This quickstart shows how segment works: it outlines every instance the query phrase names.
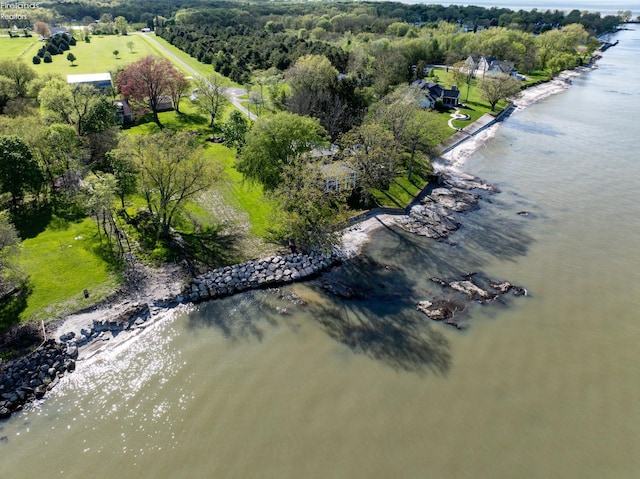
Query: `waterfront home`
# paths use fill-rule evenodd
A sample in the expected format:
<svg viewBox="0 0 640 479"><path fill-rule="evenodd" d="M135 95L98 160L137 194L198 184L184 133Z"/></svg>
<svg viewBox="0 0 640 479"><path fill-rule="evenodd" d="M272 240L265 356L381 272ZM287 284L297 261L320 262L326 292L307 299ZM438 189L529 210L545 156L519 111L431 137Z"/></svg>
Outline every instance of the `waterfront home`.
<svg viewBox="0 0 640 479"><path fill-rule="evenodd" d="M456 86L452 86L451 89L447 89L436 83L424 80L416 80L410 84L420 89L426 97L420 101L420 106L424 108L435 108L436 103L439 99L442 103L442 104L448 107L454 107L458 105L460 93Z"/></svg>

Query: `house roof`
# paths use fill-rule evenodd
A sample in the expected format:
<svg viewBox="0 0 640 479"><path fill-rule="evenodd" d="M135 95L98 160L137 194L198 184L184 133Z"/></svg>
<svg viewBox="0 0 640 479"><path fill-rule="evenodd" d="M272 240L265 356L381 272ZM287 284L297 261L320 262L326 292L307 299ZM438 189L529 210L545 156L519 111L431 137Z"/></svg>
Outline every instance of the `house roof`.
<svg viewBox="0 0 640 479"><path fill-rule="evenodd" d="M309 152L309 156L313 158L329 157L335 155L339 150L338 146L334 144L330 144L329 148L314 148Z"/></svg>
<svg viewBox="0 0 640 479"><path fill-rule="evenodd" d="M460 94L460 92L457 88L454 88L450 89L445 89L443 92L443 98L459 98Z"/></svg>
<svg viewBox="0 0 640 479"><path fill-rule="evenodd" d="M415 80L411 85L416 86L425 92L428 91L430 95L436 98L440 98L444 89L436 83L431 82L424 80Z"/></svg>
<svg viewBox="0 0 640 479"><path fill-rule="evenodd" d="M73 74L67 75L67 83L71 84L78 83L84 83L107 82L111 82L111 74L107 72L107 73L78 74Z"/></svg>
<svg viewBox="0 0 640 479"><path fill-rule="evenodd" d="M355 170L344 161L338 161L327 164L321 165L320 168L322 174L325 178L338 177L343 177L355 173Z"/></svg>

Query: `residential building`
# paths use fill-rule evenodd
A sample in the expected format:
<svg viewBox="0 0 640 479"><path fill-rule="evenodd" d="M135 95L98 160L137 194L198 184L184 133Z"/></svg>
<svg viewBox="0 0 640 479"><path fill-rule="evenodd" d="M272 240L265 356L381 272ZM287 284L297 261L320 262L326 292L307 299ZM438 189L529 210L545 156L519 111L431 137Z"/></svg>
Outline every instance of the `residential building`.
<svg viewBox="0 0 640 479"><path fill-rule="evenodd" d="M86 84L91 85L102 91L113 86L112 85L111 73L105 73L79 74L67 75L67 83L70 85L77 85Z"/></svg>

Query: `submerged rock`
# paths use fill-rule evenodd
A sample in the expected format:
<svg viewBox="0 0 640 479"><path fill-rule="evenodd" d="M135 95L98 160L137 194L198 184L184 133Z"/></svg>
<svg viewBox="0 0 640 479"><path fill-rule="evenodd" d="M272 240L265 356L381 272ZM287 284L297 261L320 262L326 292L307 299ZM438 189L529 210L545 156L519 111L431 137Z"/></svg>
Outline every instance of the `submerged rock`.
<svg viewBox="0 0 640 479"><path fill-rule="evenodd" d="M444 300L438 300L433 302L429 301L419 301L416 306L417 310L427 315L430 319L454 326L458 329L462 329L466 326L461 325L458 321L454 320L455 313L460 310L460 306L450 301Z"/></svg>
<svg viewBox="0 0 640 479"><path fill-rule="evenodd" d="M467 190L478 189L496 193L499 192L499 189L480 178L470 175L464 173L458 172L455 175L448 172L443 172L440 176L444 183L452 187Z"/></svg>
<svg viewBox="0 0 640 479"><path fill-rule="evenodd" d="M445 289L449 289L463 295L467 302L475 302L483 304L496 300L510 292L515 296L522 296L527 295L526 289L506 281L497 281L486 278L479 274L471 273L458 278L450 279L431 277L430 280L440 285ZM417 305L417 309L427 315L430 319L452 325L458 329L462 328L459 318L454 319L455 312L466 310L466 305L460 305L450 300L428 301L420 301Z"/></svg>
<svg viewBox="0 0 640 479"><path fill-rule="evenodd" d="M505 294L511 292L515 296L527 296L527 290L522 287L514 285L507 281L498 282L489 280L489 284L493 289L497 291L501 294Z"/></svg>
<svg viewBox="0 0 640 479"><path fill-rule="evenodd" d="M323 289L334 296L344 299L363 299L367 296L361 288L346 284L343 282L330 277L329 279L323 279L320 284Z"/></svg>
<svg viewBox="0 0 640 479"><path fill-rule="evenodd" d="M433 277L430 280L439 284L445 288L450 288L465 295L473 301L484 303L494 300L511 291L515 296L522 296L527 294L526 288L516 286L507 281L499 281L483 278L479 276L477 281L471 280L471 277L476 276L475 272L459 278L455 279L445 279Z"/></svg>
<svg viewBox="0 0 640 479"><path fill-rule="evenodd" d="M482 303L495 299L498 295L497 293L489 291L480 287L479 285L469 280L464 280L460 281L453 281L449 283L449 287L466 295L474 301Z"/></svg>

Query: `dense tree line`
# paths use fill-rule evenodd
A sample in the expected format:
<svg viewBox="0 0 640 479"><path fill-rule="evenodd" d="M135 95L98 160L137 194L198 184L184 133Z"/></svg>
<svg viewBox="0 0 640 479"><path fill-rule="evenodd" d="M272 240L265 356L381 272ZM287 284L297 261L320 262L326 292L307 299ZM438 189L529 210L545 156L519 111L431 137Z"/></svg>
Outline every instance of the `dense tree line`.
<svg viewBox="0 0 640 479"><path fill-rule="evenodd" d="M600 34L615 27L621 21L618 16L601 16L598 12L588 13L575 9L567 13L556 9L527 11L496 7L488 8L476 6L424 4L411 5L393 2L329 2L323 3L255 2L250 5L225 1L211 2L204 0L127 0L107 2L54 2L40 4L55 11L62 21L87 18L99 19L104 13L126 17L130 22L145 23L154 27L154 18L161 17L168 19L174 18L183 24L233 26L239 14L244 17L242 24L272 22L277 29L279 25L292 29L312 29L318 27L340 33L348 31L355 33L363 32L384 33L390 24L396 22L417 23L421 22L434 23L441 21L470 25L474 27L513 26L528 32L538 32L557 26L580 23L591 33ZM222 17L230 18L226 24L219 22ZM176 15L180 10L182 18Z"/></svg>
<svg viewBox="0 0 640 479"><path fill-rule="evenodd" d="M303 39L296 34L284 32L270 32L252 20L246 24L223 26L229 23L229 18L225 18L222 24L209 24L203 27L198 23L183 25L170 25L158 30L158 34L171 43L204 63L212 64L215 70L221 74L241 83L247 83L251 78L252 71L264 70L274 67L280 70L284 70L294 63L299 57L309 53L322 54L328 57L336 67L342 70L346 67L348 54L342 49L323 42Z"/></svg>

